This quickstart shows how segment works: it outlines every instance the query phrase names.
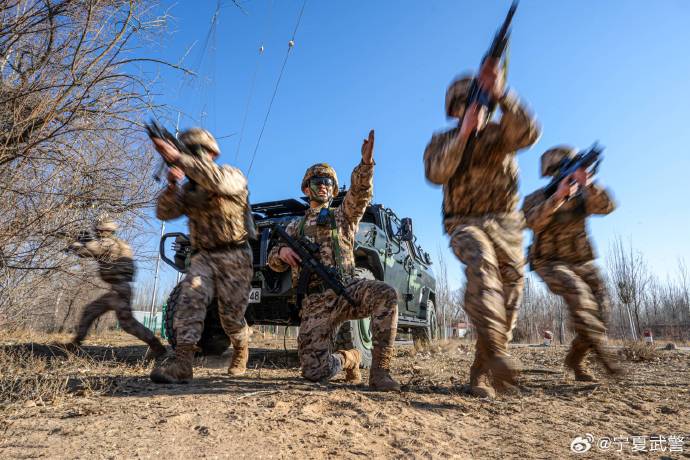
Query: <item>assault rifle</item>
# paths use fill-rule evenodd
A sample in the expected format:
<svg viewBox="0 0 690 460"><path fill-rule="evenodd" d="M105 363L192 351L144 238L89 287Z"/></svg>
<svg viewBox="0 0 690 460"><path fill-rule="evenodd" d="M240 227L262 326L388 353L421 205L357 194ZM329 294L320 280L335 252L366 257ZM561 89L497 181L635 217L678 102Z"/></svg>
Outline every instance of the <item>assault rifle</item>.
<svg viewBox="0 0 690 460"><path fill-rule="evenodd" d="M481 63L482 65L489 59L500 61L506 50L510 36L510 28L514 14L518 5L518 1L514 0L501 27L495 35L490 47L482 59ZM478 104L489 109L489 113L493 111L495 107L495 101L492 101L489 94L479 86L478 78L474 78L470 87L465 107L469 108L473 104Z"/></svg>
<svg viewBox="0 0 690 460"><path fill-rule="evenodd" d="M495 35L493 40L488 50L483 57L481 62L479 74L482 70L482 67L489 59L498 64L505 54L508 44L510 36L510 28L512 20L518 5L518 1L514 0L509 10L503 23ZM473 104L477 104L481 107L486 107L488 111L488 121L492 118L496 103L488 92L480 87L478 75L471 82L467 100L464 102L466 114ZM475 130L470 136L468 145L466 147L466 152L463 156L461 163L458 165L458 169L464 169L472 162L472 149L470 146L475 140L477 134ZM464 119L464 115L459 121L458 127L462 126ZM507 61L504 59L504 66L507 70ZM454 111L451 106L451 113Z"/></svg>
<svg viewBox="0 0 690 460"><path fill-rule="evenodd" d="M174 135L168 131L155 120L151 120L151 122L145 125L148 134L151 139L157 138L169 141L183 154L197 157L201 156L198 149L192 149L181 141ZM246 229L248 238L254 241L257 237L256 230L250 207L247 205L244 211ZM154 178L157 182L161 182L161 177L166 167L174 166L163 159L162 159L154 174ZM186 177L191 189L196 188L196 182L188 176Z"/></svg>
<svg viewBox="0 0 690 460"><path fill-rule="evenodd" d="M78 242L82 244L85 244L92 241L96 239L94 235L91 230L80 230L75 237L74 233L64 232L52 232L49 234L43 234L47 236L52 236L64 238L72 242ZM69 246L62 250L63 253L68 253L72 250L70 250Z"/></svg>
<svg viewBox="0 0 690 460"><path fill-rule="evenodd" d="M275 225L272 230L301 258L301 269L297 289L297 306L301 307L302 301L307 291L308 286L313 274L315 274L331 289L339 296L343 296L352 306L357 304L348 294L339 274L335 268L323 265L317 258L319 252L319 248L318 244L313 243L304 238L296 239L289 235L281 225Z"/></svg>
<svg viewBox="0 0 690 460"><path fill-rule="evenodd" d="M544 189L545 196L548 198L556 192L561 182L577 170L582 168L589 169L589 175L595 175L602 160L602 154L604 149L595 142L588 150L579 152L572 158L564 158L557 168L557 173L548 185Z"/></svg>
<svg viewBox="0 0 690 460"><path fill-rule="evenodd" d="M77 233L76 238L73 233L63 232L53 232L49 235L66 238L75 242L80 242L78 243L84 244L95 240L96 239L94 235L91 230L82 230Z"/></svg>
<svg viewBox="0 0 690 460"><path fill-rule="evenodd" d="M151 119L151 122L145 125L147 133L151 139L156 138L166 140L172 143L181 153L189 155L196 155L196 153L189 149L187 145L177 139L177 137L171 133L156 121ZM159 183L167 165L168 168L173 165L162 159L161 160L154 174L154 179Z"/></svg>

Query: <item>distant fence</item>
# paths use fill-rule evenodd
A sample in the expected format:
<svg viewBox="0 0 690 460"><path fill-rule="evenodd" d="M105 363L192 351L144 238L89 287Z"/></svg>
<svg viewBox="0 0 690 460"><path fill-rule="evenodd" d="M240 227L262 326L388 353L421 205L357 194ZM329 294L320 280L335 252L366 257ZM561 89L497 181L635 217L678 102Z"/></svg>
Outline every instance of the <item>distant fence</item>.
<svg viewBox="0 0 690 460"><path fill-rule="evenodd" d="M296 338L298 334L299 328L292 326L264 325L253 326L254 336L258 335L262 338L275 338L273 337L281 338L285 337L290 338Z"/></svg>
<svg viewBox="0 0 690 460"><path fill-rule="evenodd" d="M650 330L654 338L671 340L682 341L686 341L690 340L690 322L680 322L673 324L650 324L643 328Z"/></svg>
<svg viewBox="0 0 690 460"><path fill-rule="evenodd" d="M166 306L163 305L162 311L155 313L152 317L149 311L133 311L134 318L149 329L155 332L160 332L161 337L167 338L166 332L163 322L165 315ZM290 338L297 338L299 327L271 325L257 325L253 327L253 332L255 336L257 335L262 338L272 338L274 337L281 338L285 337Z"/></svg>
<svg viewBox="0 0 690 460"><path fill-rule="evenodd" d="M155 332L160 332L165 339L165 332L163 327L163 312L158 312L151 316L150 312L144 311L133 311L133 315L136 320L140 322L146 327L151 330Z"/></svg>
<svg viewBox="0 0 690 460"><path fill-rule="evenodd" d="M447 326L444 334L440 334L440 338L452 339L455 338L464 338L468 335L469 331L468 327ZM439 330L440 333L444 332L442 326Z"/></svg>

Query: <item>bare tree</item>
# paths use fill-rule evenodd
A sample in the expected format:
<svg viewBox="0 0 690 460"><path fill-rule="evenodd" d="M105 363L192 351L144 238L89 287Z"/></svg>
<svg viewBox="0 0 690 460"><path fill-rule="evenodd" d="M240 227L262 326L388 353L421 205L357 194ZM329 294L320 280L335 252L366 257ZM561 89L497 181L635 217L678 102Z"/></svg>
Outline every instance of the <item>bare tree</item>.
<svg viewBox="0 0 690 460"><path fill-rule="evenodd" d="M623 316L627 316L631 326L630 328L633 340L641 336L641 311L645 294L650 278L644 258L641 253L633 250L631 241L626 246L619 235L614 241L609 252L608 262L610 279L613 286L613 291L616 295L613 304L619 307L619 311Z"/></svg>
<svg viewBox="0 0 690 460"><path fill-rule="evenodd" d="M682 307L688 317L690 317L690 274L687 265L683 259L679 259L678 263L679 285L680 295L682 302Z"/></svg>
<svg viewBox="0 0 690 460"><path fill-rule="evenodd" d="M436 273L436 290L437 312L440 317L442 329L441 336L445 339L447 335L448 321L448 315L449 305L451 301L451 294L449 284L447 266L441 247L439 245L438 250L438 269Z"/></svg>
<svg viewBox="0 0 690 460"><path fill-rule="evenodd" d="M552 294L536 276L530 274L526 276L524 293L517 324L513 334L515 341L521 342L532 341L539 341L542 337L545 330L556 332L561 341L567 341L570 335L565 326L568 320L568 314L567 309L560 298Z"/></svg>
<svg viewBox="0 0 690 460"><path fill-rule="evenodd" d="M124 236L138 245L142 241L146 206L150 204L155 188L150 178L152 156L145 151L141 121L158 108L152 101L151 87L155 87L155 76L146 77L140 66L155 60L140 56L145 43L161 30L166 22L153 14L150 3L131 0L0 0L0 281L0 323L61 326L66 321L60 314L79 296L93 297L98 285L90 285L80 262L62 253L69 240L103 213L118 219L126 230ZM61 302L55 307L56 293L65 291Z"/></svg>

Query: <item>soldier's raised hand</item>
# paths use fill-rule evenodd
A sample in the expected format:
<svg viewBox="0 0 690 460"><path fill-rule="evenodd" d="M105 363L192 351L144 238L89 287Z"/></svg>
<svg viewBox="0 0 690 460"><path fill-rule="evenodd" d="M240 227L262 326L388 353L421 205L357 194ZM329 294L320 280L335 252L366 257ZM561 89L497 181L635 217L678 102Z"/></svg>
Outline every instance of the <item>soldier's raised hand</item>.
<svg viewBox="0 0 690 460"><path fill-rule="evenodd" d="M494 58L487 58L482 65L478 78L480 88L484 91L488 92L492 99L495 101L501 98L505 90L504 74L499 67L499 61Z"/></svg>
<svg viewBox="0 0 690 460"><path fill-rule="evenodd" d="M466 110L463 117L459 135L464 138L467 139L471 133L478 129L480 120L480 114L483 109L480 105L475 103L470 105Z"/></svg>
<svg viewBox="0 0 690 460"><path fill-rule="evenodd" d="M578 183L574 179L572 174L562 179L555 194L557 199L561 200L565 200L576 194L579 189Z"/></svg>
<svg viewBox="0 0 690 460"><path fill-rule="evenodd" d="M581 187L585 187L590 184L591 180L591 176L585 168L578 168L573 174L573 178L577 183Z"/></svg>
<svg viewBox="0 0 690 460"><path fill-rule="evenodd" d="M170 142L164 139L156 138L152 138L152 141L157 152L164 158L166 162L173 164L178 160L181 154L177 148Z"/></svg>
<svg viewBox="0 0 690 460"><path fill-rule="evenodd" d="M184 172L178 167L172 166L169 170L167 176L169 187L173 188L176 187L177 183L183 180L185 176Z"/></svg>
<svg viewBox="0 0 690 460"><path fill-rule="evenodd" d="M373 128L369 133L368 138L364 140L362 146L361 150L362 158L362 162L369 165L373 164L374 133L375 135Z"/></svg>

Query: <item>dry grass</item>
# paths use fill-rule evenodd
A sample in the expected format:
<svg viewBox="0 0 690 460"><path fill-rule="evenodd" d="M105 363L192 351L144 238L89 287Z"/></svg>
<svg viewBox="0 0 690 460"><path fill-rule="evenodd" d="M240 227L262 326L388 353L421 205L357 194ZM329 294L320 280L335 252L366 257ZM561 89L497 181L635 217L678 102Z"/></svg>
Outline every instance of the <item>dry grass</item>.
<svg viewBox="0 0 690 460"><path fill-rule="evenodd" d="M651 361L657 360L659 357L659 352L654 344L650 344L642 341L629 341L624 344L620 352L624 356L626 360L634 362Z"/></svg>
<svg viewBox="0 0 690 460"><path fill-rule="evenodd" d="M47 359L33 356L31 353L20 351L0 349L0 396L0 402L3 406L15 403L27 403L31 402L43 404L47 401L52 401L67 391L68 378L54 378L49 371L50 365Z"/></svg>
<svg viewBox="0 0 690 460"><path fill-rule="evenodd" d="M57 346L28 344L23 346L6 345L0 346L0 411L19 405L29 406L54 404L72 396L90 396L108 393L116 383L119 376L147 373L143 359L126 362L117 361L105 356L94 357L85 353L67 353Z"/></svg>
<svg viewBox="0 0 690 460"><path fill-rule="evenodd" d="M412 356L417 353L429 353L434 354L447 352L451 352L457 349L465 351L470 349L474 349L474 341L466 338L461 339L441 339L430 342L416 342L411 348Z"/></svg>

